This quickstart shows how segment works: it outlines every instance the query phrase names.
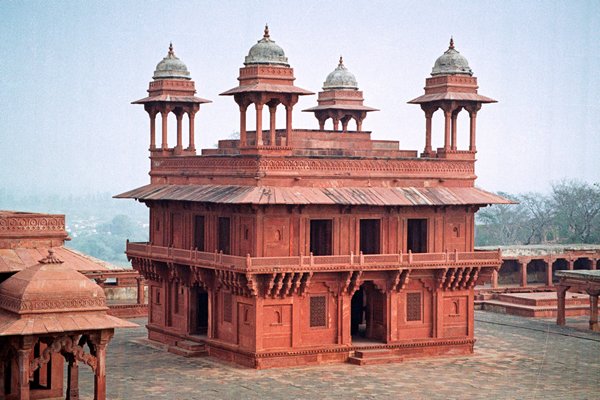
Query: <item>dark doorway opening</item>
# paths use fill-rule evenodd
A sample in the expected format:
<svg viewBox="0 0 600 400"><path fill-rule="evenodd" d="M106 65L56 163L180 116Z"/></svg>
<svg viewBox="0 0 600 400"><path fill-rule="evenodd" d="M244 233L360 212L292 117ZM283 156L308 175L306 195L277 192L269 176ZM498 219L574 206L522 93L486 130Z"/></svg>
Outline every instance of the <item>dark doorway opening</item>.
<svg viewBox="0 0 600 400"><path fill-rule="evenodd" d="M230 254L230 218L226 217L218 217L218 250L226 254Z"/></svg>
<svg viewBox="0 0 600 400"><path fill-rule="evenodd" d="M332 220L322 219L310 221L310 251L314 256L332 255Z"/></svg>
<svg viewBox="0 0 600 400"><path fill-rule="evenodd" d="M378 254L381 252L380 241L380 219L360 219L360 251L364 254Z"/></svg>
<svg viewBox="0 0 600 400"><path fill-rule="evenodd" d="M407 219L407 251L410 251L414 253L427 253L427 219Z"/></svg>
<svg viewBox="0 0 600 400"><path fill-rule="evenodd" d="M204 216L195 216L194 223L194 248L199 251L205 251L204 243L205 241L205 220Z"/></svg>
<svg viewBox="0 0 600 400"><path fill-rule="evenodd" d="M520 285L520 268L518 264L517 260L504 260L499 270L498 277L498 285Z"/></svg>
<svg viewBox="0 0 600 400"><path fill-rule="evenodd" d="M209 300L207 292L199 288L197 288L195 292L195 322L194 326L193 333L199 335L206 335L208 330L209 310Z"/></svg>
<svg viewBox="0 0 600 400"><path fill-rule="evenodd" d="M545 284L546 280L546 276L547 270L546 262L543 260L531 260L527 266L527 284Z"/></svg>
<svg viewBox="0 0 600 400"><path fill-rule="evenodd" d="M358 337L366 337L366 299L365 292L363 288L359 288L354 294L351 300L351 335Z"/></svg>

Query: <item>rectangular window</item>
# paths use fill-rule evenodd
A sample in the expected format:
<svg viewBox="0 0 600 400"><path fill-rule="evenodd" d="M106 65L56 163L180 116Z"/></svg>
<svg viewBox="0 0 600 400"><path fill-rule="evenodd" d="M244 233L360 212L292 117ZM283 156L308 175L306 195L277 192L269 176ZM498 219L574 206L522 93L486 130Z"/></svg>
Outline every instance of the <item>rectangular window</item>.
<svg viewBox="0 0 600 400"><path fill-rule="evenodd" d="M360 250L365 254L378 254L381 252L380 241L380 229L381 221L378 219L360 219Z"/></svg>
<svg viewBox="0 0 600 400"><path fill-rule="evenodd" d="M223 298L223 320L226 322L232 322L232 310L233 306L232 295L231 293L224 293Z"/></svg>
<svg viewBox="0 0 600 400"><path fill-rule="evenodd" d="M328 255L332 255L332 220L324 219L310 220L310 250L315 256Z"/></svg>
<svg viewBox="0 0 600 400"><path fill-rule="evenodd" d="M230 254L230 218L226 217L218 217L218 250L226 254Z"/></svg>
<svg viewBox="0 0 600 400"><path fill-rule="evenodd" d="M314 296L310 298L310 327L327 327L326 308L326 296Z"/></svg>
<svg viewBox="0 0 600 400"><path fill-rule="evenodd" d="M199 251L205 251L204 243L205 241L205 220L204 216L195 216L194 221L194 248Z"/></svg>
<svg viewBox="0 0 600 400"><path fill-rule="evenodd" d="M427 219L407 219L407 251L411 251L414 253L427 253Z"/></svg>
<svg viewBox="0 0 600 400"><path fill-rule="evenodd" d="M422 321L422 293L407 293L406 316L407 321Z"/></svg>

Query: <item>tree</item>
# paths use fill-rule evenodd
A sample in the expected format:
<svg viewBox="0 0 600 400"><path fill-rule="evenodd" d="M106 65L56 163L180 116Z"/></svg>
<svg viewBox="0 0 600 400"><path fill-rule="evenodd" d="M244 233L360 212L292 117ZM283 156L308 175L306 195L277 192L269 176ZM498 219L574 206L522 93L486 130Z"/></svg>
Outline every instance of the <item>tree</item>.
<svg viewBox="0 0 600 400"><path fill-rule="evenodd" d="M592 243L600 241L600 187L598 183L592 185L579 181L574 180L570 181L563 181L552 185L551 201L554 212L554 222L557 226L561 237L561 241L565 241L569 243Z"/></svg>

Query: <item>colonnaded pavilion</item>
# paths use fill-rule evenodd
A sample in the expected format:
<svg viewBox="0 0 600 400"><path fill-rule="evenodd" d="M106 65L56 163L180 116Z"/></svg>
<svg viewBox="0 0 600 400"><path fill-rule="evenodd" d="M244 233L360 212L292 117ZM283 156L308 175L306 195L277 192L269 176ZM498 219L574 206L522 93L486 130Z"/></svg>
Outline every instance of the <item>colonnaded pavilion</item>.
<svg viewBox="0 0 600 400"><path fill-rule="evenodd" d="M271 37L267 26L263 38L251 47L238 76L239 84L221 95L232 96L240 111L239 139L220 140L217 148L196 152L194 122L201 105L210 101L196 96L195 84L185 64L175 54L172 46L157 66L146 97L133 103L143 105L150 117L150 184L116 196L145 202L150 211L150 240L146 243L127 243L127 254L135 268L149 281L148 339L165 344L171 352L188 356L207 355L256 368L339 362L394 362L405 358L450 354L471 354L474 346L474 286L489 281L502 262L499 251L474 251L474 215L480 207L511 202L475 187L476 121L481 105L496 101L478 93L478 83L465 57L456 50L451 39L449 48L436 60L423 94L408 103L419 105L425 115L424 151L401 150L398 141L373 139L363 125L368 113L379 111L364 104L363 92L341 58L336 68L326 78L315 106L303 111L315 113L317 130L293 127L294 107L300 97L314 93L294 85L294 73L282 48ZM432 119L436 111L444 116L443 132L432 132ZM176 143L168 144L168 118L176 118ZM277 129L277 108L285 110L285 128ZM432 135L443 135L443 148L432 148ZM458 135L469 135L469 148L459 148ZM459 112L468 114L469 126L458 126ZM255 127L248 127L247 112L255 113ZM183 119L188 119L189 132L183 132Z"/></svg>

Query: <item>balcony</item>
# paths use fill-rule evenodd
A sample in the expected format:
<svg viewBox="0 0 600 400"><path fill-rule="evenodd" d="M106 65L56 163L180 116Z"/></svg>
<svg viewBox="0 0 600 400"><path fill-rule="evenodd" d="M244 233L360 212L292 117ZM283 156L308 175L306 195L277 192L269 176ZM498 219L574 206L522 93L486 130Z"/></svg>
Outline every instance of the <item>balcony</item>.
<svg viewBox="0 0 600 400"><path fill-rule="evenodd" d="M366 255L360 254L321 256L305 255L285 257L245 257L228 255L221 253L212 253L168 247L156 246L146 243L127 242L126 253L130 258L136 257L215 269L254 274L282 272L313 272L320 271L331 272L357 270L367 271L372 270L425 269L443 269L459 267L489 267L498 268L502 261L500 251L453 252L437 253L407 253Z"/></svg>

